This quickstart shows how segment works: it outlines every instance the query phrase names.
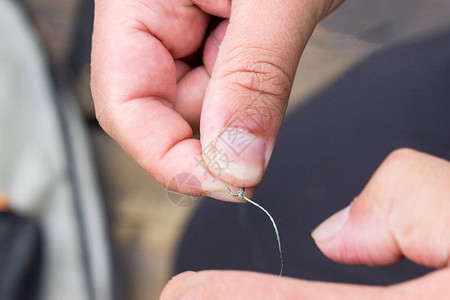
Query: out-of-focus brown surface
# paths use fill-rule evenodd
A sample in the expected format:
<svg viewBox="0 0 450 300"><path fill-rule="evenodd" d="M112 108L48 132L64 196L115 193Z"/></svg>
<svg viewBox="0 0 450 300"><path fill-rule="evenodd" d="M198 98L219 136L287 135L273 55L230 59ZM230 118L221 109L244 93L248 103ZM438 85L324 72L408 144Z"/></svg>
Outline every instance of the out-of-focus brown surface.
<svg viewBox="0 0 450 300"><path fill-rule="evenodd" d="M170 277L175 249L184 224L192 212L192 208L183 208L177 207L169 201L166 189L157 183L152 177L147 174L94 122L89 122L89 131L92 142L94 153L105 195L106 204L110 207L112 218L111 229L116 246L127 290L127 299L135 300L146 299L158 299L162 288ZM53 65L57 68L64 68L67 63L79 2L78 0L24 0L28 10L39 34L43 45ZM81 107L87 119L92 119L94 115L89 85L89 65L84 65L81 70L79 77L74 79L73 85Z"/></svg>
<svg viewBox="0 0 450 300"><path fill-rule="evenodd" d="M99 128L91 127L90 131L95 147L96 155L106 190L106 197L112 208L114 217L113 232L119 247L119 252L124 263L123 266L130 290L130 299L158 299L161 290L169 278L176 245L186 220L191 214L192 208L183 208L177 207L169 201L166 189L160 185L140 168L131 158L124 153L120 147Z"/></svg>
<svg viewBox="0 0 450 300"><path fill-rule="evenodd" d="M78 0L22 0L31 15L32 21L36 28L48 52L53 64L62 65L66 63L68 53L71 43L75 19L79 2Z"/></svg>

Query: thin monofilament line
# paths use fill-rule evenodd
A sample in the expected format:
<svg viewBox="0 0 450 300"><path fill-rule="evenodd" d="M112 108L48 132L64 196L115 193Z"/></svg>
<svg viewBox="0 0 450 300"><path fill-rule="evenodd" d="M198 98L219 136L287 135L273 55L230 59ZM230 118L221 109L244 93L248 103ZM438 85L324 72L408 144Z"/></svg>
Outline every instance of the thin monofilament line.
<svg viewBox="0 0 450 300"><path fill-rule="evenodd" d="M230 188L228 187L227 187L231 195L234 196L240 197L240 198L245 200L260 209L268 216L271 221L276 234L280 259L280 265L281 263L279 276L281 276L283 272L284 268L284 258L282 250L280 236L276 223L270 213L263 207L245 196L245 192L243 188L239 188L241 189L236 193L238 194L233 194ZM217 48L220 49L220 46L215 37L212 31L211 30L210 35Z"/></svg>
<svg viewBox="0 0 450 300"><path fill-rule="evenodd" d="M213 34L211 30L210 35L211 37L216 46L220 49L220 46Z"/></svg>
<svg viewBox="0 0 450 300"><path fill-rule="evenodd" d="M281 276L283 272L284 268L284 259L282 250L281 245L280 237L278 229L276 223L270 213L263 207L257 203L253 201L245 196L244 195L244 199L248 202L264 211L265 213L270 219L274 228L276 235L278 244L278 248L280 257L280 262L281 264L279 276Z"/></svg>
<svg viewBox="0 0 450 300"><path fill-rule="evenodd" d="M281 245L280 235L275 221L269 212L263 207L259 204L250 199L245 196L245 192L243 188L240 188L237 193L238 194L233 194L230 188L228 187L227 187L229 191L232 196L236 196L246 201L260 209L268 216L271 221L275 231L277 239L280 258L280 264L281 264L279 276L281 276L283 272L284 268L284 258Z"/></svg>

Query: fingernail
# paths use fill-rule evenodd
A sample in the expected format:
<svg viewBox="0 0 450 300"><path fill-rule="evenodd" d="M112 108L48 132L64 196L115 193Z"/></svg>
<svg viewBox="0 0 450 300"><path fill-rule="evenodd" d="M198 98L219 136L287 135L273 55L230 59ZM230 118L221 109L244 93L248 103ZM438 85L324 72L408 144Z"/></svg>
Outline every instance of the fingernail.
<svg viewBox="0 0 450 300"><path fill-rule="evenodd" d="M263 175L265 167L265 156L266 146L264 141L259 137L251 134L244 130L237 128L228 128L223 130L215 145L215 161L220 168L218 173L216 169L216 174L220 176L220 172L223 172L239 180L248 181L258 183L261 179Z"/></svg>
<svg viewBox="0 0 450 300"><path fill-rule="evenodd" d="M330 217L317 227L317 228L313 230L312 234L311 234L314 240L319 241L328 240L334 237L342 228L348 219L350 210L350 206L348 206L341 210Z"/></svg>

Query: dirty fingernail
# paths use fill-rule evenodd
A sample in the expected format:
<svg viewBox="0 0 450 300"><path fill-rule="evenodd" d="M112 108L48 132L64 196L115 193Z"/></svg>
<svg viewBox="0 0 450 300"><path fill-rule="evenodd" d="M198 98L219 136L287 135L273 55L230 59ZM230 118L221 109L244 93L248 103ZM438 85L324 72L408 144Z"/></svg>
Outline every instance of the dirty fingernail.
<svg viewBox="0 0 450 300"><path fill-rule="evenodd" d="M236 179L254 183L258 183L261 179L265 169L266 163L265 159L266 145L263 139L257 136L251 134L244 130L237 128L225 128L215 144L215 161L222 171Z"/></svg>

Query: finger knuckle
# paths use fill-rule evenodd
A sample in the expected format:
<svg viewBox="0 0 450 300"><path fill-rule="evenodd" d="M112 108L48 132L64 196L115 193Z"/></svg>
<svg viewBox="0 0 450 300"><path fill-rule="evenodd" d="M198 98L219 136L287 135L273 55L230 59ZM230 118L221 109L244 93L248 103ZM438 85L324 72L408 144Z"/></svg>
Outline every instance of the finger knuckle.
<svg viewBox="0 0 450 300"><path fill-rule="evenodd" d="M376 178L380 179L384 184L388 184L392 185L401 180L404 176L408 175L409 171L414 164L417 159L419 152L412 149L406 148L400 148L391 152L386 158L381 165L377 173Z"/></svg>
<svg viewBox="0 0 450 300"><path fill-rule="evenodd" d="M378 206L384 207L386 211L390 211L393 199L397 197L400 189L403 189L406 183L405 178L409 178L411 171L411 166L418 152L408 148L401 148L393 151L388 155L378 168L360 195L358 196L359 202L377 203Z"/></svg>
<svg viewBox="0 0 450 300"><path fill-rule="evenodd" d="M415 150L408 148L400 148L391 152L387 157L384 162L384 164L402 165L406 165L407 164L416 158L419 153Z"/></svg>
<svg viewBox="0 0 450 300"><path fill-rule="evenodd" d="M418 152L412 149L406 148L400 148L391 152L385 159L375 173L373 177L370 182L370 186L375 188L371 189L377 192L374 193L378 195L380 191L392 193L396 190L396 187L399 182L403 182L405 176L408 176L409 171L408 170L415 160Z"/></svg>
<svg viewBox="0 0 450 300"><path fill-rule="evenodd" d="M278 58L268 53L259 53L250 49L238 49L231 52L231 58L238 63L228 63L225 65L230 65L232 69L224 71L223 78L225 81L239 90L244 89L246 93L250 91L258 94L262 94L270 96L280 101L286 101L288 97L291 85L290 78L284 66L280 63ZM242 59L234 59L233 52L238 52L240 56L245 57ZM247 55L247 51L253 51Z"/></svg>
<svg viewBox="0 0 450 300"><path fill-rule="evenodd" d="M224 72L222 79L235 97L239 98L238 102L242 103L240 110L236 113L242 116L242 111L253 121L255 128L267 129L267 126L271 124L275 125L280 123L283 118L289 95L291 85L290 78L285 68L274 59L267 57L269 55L253 55L254 59L250 59L236 64L231 64L232 69Z"/></svg>

